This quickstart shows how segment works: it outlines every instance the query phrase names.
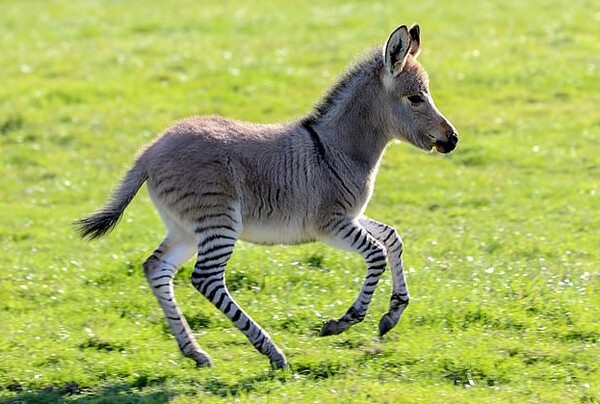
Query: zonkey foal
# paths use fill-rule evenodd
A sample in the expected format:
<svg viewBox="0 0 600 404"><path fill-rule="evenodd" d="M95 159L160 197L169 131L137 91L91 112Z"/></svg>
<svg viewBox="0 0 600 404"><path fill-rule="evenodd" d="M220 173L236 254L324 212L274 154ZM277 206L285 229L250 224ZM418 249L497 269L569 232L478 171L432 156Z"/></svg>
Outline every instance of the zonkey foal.
<svg viewBox="0 0 600 404"><path fill-rule="evenodd" d="M339 334L364 318L387 259L391 268L393 288L388 311L380 320L379 332L382 336L396 325L410 300L402 264L403 244L395 229L366 217L363 213L372 193L379 162L386 146L393 139L405 140L423 150L449 153L456 147L458 136L453 126L436 108L429 92L427 74L416 59L421 49L419 27L402 25L391 34L385 45L353 64L309 114L295 122L280 124L253 124L212 116L191 117L176 123L143 149L105 206L77 223L81 236L92 239L103 235L113 228L143 183L147 182L149 193L169 234L143 265L144 272L183 354L202 366L212 364L209 355L199 347L174 297L173 278L179 266L192 257L197 256L191 280L195 288L230 319L260 352L269 357L273 367L287 367L286 358L267 333L244 312L230 295L225 283L224 270L238 239L260 244L293 244L318 241L361 254L367 265L367 272L358 297L342 317L328 321L322 326L321 336Z"/></svg>

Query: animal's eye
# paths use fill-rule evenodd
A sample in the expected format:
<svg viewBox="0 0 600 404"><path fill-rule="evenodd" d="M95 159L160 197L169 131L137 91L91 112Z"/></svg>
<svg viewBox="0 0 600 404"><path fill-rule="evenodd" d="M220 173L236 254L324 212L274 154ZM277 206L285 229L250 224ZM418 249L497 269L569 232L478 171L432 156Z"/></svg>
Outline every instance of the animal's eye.
<svg viewBox="0 0 600 404"><path fill-rule="evenodd" d="M413 95L407 97L410 102L416 104L418 104L424 102L424 99L419 95Z"/></svg>

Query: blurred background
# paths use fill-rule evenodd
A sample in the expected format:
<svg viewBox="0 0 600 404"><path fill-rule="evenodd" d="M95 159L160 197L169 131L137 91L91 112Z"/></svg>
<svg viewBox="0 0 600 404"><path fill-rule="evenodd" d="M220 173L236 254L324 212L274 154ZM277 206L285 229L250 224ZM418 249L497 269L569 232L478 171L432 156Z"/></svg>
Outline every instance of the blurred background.
<svg viewBox="0 0 600 404"><path fill-rule="evenodd" d="M131 0L113 1L1 0L0 11L0 238L3 245L0 266L0 399L23 402L72 400L140 402L246 400L425 402L439 401L595 402L600 400L599 351L600 151L600 8L592 1L387 2L153 1ZM462 134L458 149L450 156L428 155L406 145L391 144L385 155L368 215L397 227L405 242L405 262L413 300L400 325L383 341L377 340L377 320L387 307L390 279L383 279L366 321L338 337L318 340L315 335L323 320L340 315L358 292L365 268L360 258L319 245L263 248L240 242L228 271L228 284L237 299L285 350L293 370L276 374L236 329L189 285L190 263L180 271L175 293L203 346L215 359L216 368L199 371L181 357L141 273L141 264L163 237L163 230L145 192L141 192L128 210L121 226L107 239L89 244L77 240L69 223L99 207L130 163L138 148L177 119L192 115L216 114L256 122L289 121L304 115L353 59L384 42L398 24L420 24L424 48L419 59L429 73L434 100Z"/></svg>

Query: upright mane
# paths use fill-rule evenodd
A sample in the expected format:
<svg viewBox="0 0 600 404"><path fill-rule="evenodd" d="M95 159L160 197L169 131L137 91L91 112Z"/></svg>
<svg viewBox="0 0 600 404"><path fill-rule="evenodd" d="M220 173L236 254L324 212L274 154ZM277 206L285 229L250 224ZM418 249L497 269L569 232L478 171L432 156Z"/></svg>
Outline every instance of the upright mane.
<svg viewBox="0 0 600 404"><path fill-rule="evenodd" d="M344 108L351 100L355 90L360 82L374 77L383 67L383 55L381 46L379 46L355 60L329 89L321 99L314 106L313 110L304 118L303 122L313 122L323 119L335 119Z"/></svg>

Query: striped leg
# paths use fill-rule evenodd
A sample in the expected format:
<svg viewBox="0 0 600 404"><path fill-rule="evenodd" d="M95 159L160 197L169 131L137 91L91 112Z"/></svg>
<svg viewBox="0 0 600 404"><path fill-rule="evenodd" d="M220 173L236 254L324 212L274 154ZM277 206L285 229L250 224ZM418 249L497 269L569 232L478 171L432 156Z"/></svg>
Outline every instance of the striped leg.
<svg viewBox="0 0 600 404"><path fill-rule="evenodd" d="M385 248L368 232L358 224L349 219L336 226L337 231L326 241L335 246L360 253L365 259L367 266L367 274L362 286L359 296L345 314L340 319L333 319L324 324L320 332L320 336L336 335L344 331L352 325L362 321L365 316L377 284L381 275L384 271L386 264Z"/></svg>
<svg viewBox="0 0 600 404"><path fill-rule="evenodd" d="M377 222L366 217L362 217L359 221L361 225L387 249L387 254L391 269L393 284L393 288L388 312L383 315L380 321L379 326L380 336L383 336L397 324L403 312L409 304L410 297L403 269L402 255L403 249L403 244L401 239L395 229L385 224Z"/></svg>
<svg viewBox="0 0 600 404"><path fill-rule="evenodd" d="M272 366L279 368L287 368L287 362L283 353L272 341L269 335L239 307L230 294L225 284L224 270L233 251L234 245L241 231L240 217L234 219L231 215L227 213L219 221L211 220L211 224L201 223L197 227L198 237L198 258L192 276L192 283L196 289L231 320L234 324L249 340L256 349L270 359Z"/></svg>
<svg viewBox="0 0 600 404"><path fill-rule="evenodd" d="M191 330L174 297L173 280L178 267L194 255L196 251L196 246L194 240L170 234L146 261L143 266L146 277L155 296L164 312L169 325L177 341L179 347L184 356L194 359L198 366L206 366L211 364L210 357L200 348L192 334Z"/></svg>

